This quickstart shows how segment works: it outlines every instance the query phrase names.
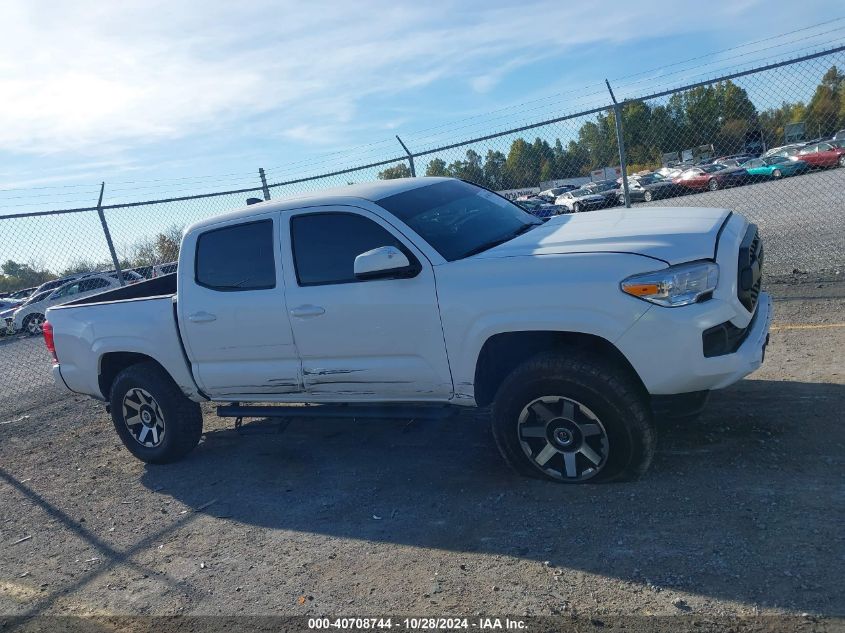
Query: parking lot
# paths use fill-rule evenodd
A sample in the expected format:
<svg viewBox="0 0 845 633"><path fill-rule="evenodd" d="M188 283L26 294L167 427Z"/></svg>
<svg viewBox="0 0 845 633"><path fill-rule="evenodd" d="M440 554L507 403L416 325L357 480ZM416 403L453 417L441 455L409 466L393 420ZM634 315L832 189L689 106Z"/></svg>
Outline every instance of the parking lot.
<svg viewBox="0 0 845 633"><path fill-rule="evenodd" d="M795 269L803 271L817 271L842 265L845 251L845 217L842 212L842 205L845 198L845 168L815 171L804 175L752 184L734 188L698 193L677 198L662 199L633 206L693 206L724 207L743 214L760 227L766 250L766 270L769 275L789 274Z"/></svg>
<svg viewBox="0 0 845 633"><path fill-rule="evenodd" d="M0 609L6 615L214 614L475 614L628 616L685 614L700 617L789 613L814 617L845 614L845 590L840 579L845 557L843 469L845 380L845 284L836 275L782 279L769 285L776 298L775 326L765 367L728 390L714 394L705 415L696 422L661 422L658 457L644 480L626 484L568 487L520 478L507 469L497 454L483 413L438 422L390 421L292 421L285 429L269 421L255 423L242 437L207 410L204 441L185 461L167 466L144 466L123 449L102 406L84 397L36 398L44 390L21 390L27 409L0 425ZM10 343L34 348L40 342L25 340Z"/></svg>

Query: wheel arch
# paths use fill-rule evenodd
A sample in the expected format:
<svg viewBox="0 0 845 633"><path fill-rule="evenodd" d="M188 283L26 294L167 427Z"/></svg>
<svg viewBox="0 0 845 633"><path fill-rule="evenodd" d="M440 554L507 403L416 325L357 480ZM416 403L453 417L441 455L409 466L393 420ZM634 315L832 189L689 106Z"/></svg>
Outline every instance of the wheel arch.
<svg viewBox="0 0 845 633"><path fill-rule="evenodd" d="M120 372L129 367L138 364L146 362L152 362L159 366L166 375L172 377L165 367L158 361L152 357L142 353L136 352L117 351L104 353L99 359L98 370L98 384L103 397L108 400L111 394L111 389L115 379Z"/></svg>
<svg viewBox="0 0 845 633"><path fill-rule="evenodd" d="M489 405L493 400L499 387L510 372L520 364L543 351L570 349L587 350L613 363L631 375L644 394L646 389L635 369L621 351L610 341L600 336L583 332L539 330L537 331L517 331L498 333L486 339L477 358L474 376L474 397L477 405L481 407Z"/></svg>

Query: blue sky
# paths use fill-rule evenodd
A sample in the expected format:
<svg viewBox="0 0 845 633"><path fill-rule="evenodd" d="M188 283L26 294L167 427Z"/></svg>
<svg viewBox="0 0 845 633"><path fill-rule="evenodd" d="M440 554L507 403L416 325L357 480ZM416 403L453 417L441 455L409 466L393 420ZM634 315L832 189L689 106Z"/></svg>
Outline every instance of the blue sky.
<svg viewBox="0 0 845 633"><path fill-rule="evenodd" d="M259 165L266 168L272 181L401 154L393 135L399 134L414 148L460 139L607 102L602 83L605 76L615 83L620 97L634 96L748 64L841 44L845 39L842 2L807 0L801 3L757 0L674 2L453 1L417 2L253 2L93 1L5 0L0 28L0 185L0 214L91 203L100 180L107 181L107 202L255 185ZM773 39L768 38L816 24L816 28ZM759 40L767 41L718 54L713 53Z"/></svg>

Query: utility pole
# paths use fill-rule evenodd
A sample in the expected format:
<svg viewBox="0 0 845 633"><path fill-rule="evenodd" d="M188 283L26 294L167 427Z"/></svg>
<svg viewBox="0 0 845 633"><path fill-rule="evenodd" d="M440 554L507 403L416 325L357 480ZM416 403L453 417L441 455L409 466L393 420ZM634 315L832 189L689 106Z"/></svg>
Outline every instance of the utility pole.
<svg viewBox="0 0 845 633"><path fill-rule="evenodd" d="M263 194L265 202L271 199L269 188L267 184L265 172L263 168L259 168L259 174L262 185Z"/></svg>
<svg viewBox="0 0 845 633"><path fill-rule="evenodd" d="M623 135L622 116L622 108L616 99L608 80L606 78L606 83L612 100L615 117L615 123L622 176L623 191L626 208L630 208L630 198L627 174L626 155Z"/></svg>
<svg viewBox="0 0 845 633"><path fill-rule="evenodd" d="M411 175L412 177L416 177L415 167L413 154L409 151L407 147L398 135L395 135L398 141L406 153L408 157L409 164Z"/></svg>
<svg viewBox="0 0 845 633"><path fill-rule="evenodd" d="M102 206L104 194L104 182L101 182L101 186L97 206L98 215L102 226L113 264L118 276L118 280L121 286L125 285L122 272L116 253Z"/></svg>

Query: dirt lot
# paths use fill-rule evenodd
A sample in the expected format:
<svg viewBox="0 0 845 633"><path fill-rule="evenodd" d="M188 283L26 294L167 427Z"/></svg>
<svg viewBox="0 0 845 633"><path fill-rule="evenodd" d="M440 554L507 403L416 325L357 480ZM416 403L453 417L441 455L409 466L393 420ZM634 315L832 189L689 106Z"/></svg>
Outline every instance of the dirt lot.
<svg viewBox="0 0 845 633"><path fill-rule="evenodd" d="M694 423L661 423L660 451L650 473L637 483L567 487L513 476L499 459L483 415L436 422L382 421L295 421L282 431L270 422L253 426L243 438L208 412L204 442L181 464L153 467L134 460L121 446L101 405L77 396L46 403L0 425L0 613L7 615L72 614L319 614L509 615L587 614L596 617L683 613L701 617L787 613L845 615L845 477L845 282L834 276L769 284L776 297L776 322L765 367L736 386L714 395L704 416Z"/></svg>

